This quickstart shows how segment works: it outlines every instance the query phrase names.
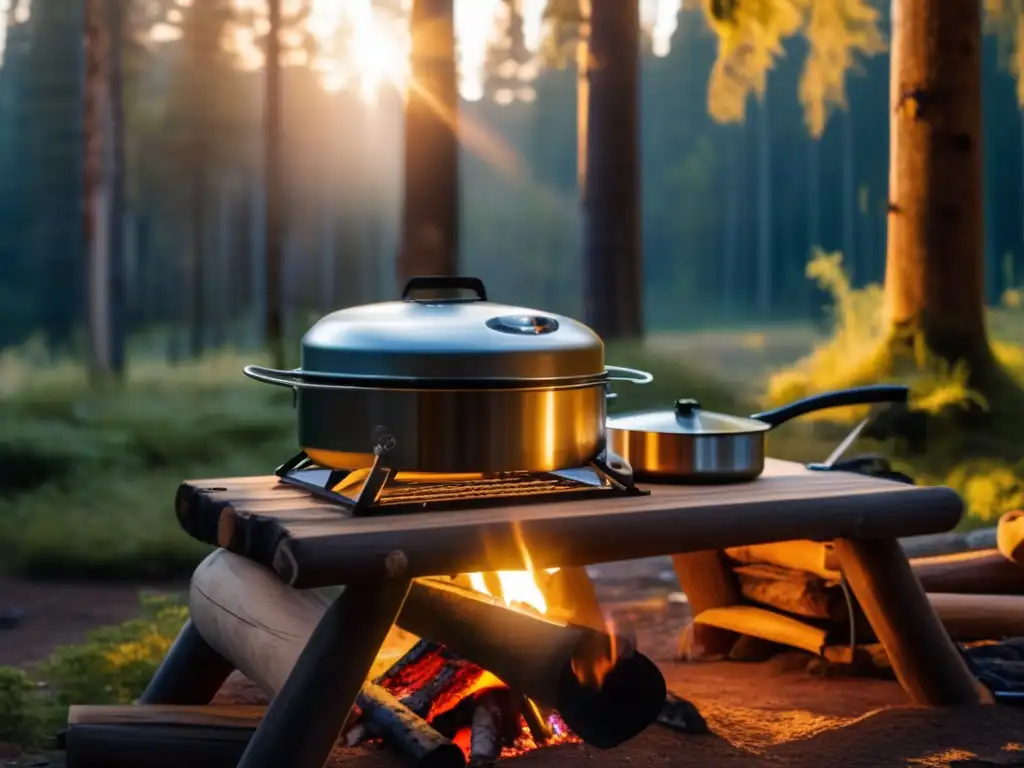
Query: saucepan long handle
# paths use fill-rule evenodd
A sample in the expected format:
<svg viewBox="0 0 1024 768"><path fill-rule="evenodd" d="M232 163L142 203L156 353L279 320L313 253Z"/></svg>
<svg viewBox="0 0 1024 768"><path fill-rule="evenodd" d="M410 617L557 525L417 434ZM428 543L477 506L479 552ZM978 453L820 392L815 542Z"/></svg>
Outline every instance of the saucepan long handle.
<svg viewBox="0 0 1024 768"><path fill-rule="evenodd" d="M765 422L774 427L797 417L810 413L837 407L885 403L907 403L909 398L909 387L902 385L872 385L833 391L811 396L769 411L753 414L751 418Z"/></svg>

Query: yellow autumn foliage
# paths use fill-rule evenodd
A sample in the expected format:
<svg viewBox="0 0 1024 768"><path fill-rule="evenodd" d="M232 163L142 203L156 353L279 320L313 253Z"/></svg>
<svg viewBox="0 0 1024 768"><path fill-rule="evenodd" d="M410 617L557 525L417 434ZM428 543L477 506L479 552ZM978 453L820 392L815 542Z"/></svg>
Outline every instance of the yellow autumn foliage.
<svg viewBox="0 0 1024 768"><path fill-rule="evenodd" d="M1024 105L1024 78L1020 77L1024 69L1024 47L1020 42L1024 37L1024 0L983 0L987 30L995 34L1000 39L1004 64L1017 80L1017 95L1019 103Z"/></svg>
<svg viewBox="0 0 1024 768"><path fill-rule="evenodd" d="M879 26L881 13L870 0L702 0L708 23L718 36L718 56L712 70L709 86L709 113L720 122L743 121L749 95L761 97L766 89L768 71L784 53L783 44L786 39L802 32L808 40L809 48L799 86L799 98L805 110L805 119L809 132L816 137L822 135L830 110L846 105L846 76L856 70L857 56L871 56L886 50L886 42ZM700 0L687 0L686 6L691 7Z"/></svg>

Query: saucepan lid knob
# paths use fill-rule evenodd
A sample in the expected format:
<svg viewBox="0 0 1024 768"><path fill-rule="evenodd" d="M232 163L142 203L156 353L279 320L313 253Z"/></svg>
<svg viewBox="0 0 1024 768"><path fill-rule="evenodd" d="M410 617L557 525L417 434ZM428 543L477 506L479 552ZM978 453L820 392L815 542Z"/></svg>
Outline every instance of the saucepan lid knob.
<svg viewBox="0 0 1024 768"><path fill-rule="evenodd" d="M700 403L695 399L679 399L675 401L674 409L677 416L682 417L688 417L693 415L695 411L700 409Z"/></svg>

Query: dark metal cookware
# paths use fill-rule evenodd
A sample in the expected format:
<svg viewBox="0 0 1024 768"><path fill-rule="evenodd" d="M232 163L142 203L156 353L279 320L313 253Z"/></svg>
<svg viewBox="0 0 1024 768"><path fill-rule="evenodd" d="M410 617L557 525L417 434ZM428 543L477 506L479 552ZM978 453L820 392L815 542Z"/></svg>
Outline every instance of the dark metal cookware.
<svg viewBox="0 0 1024 768"><path fill-rule="evenodd" d="M607 420L608 449L629 463L637 479L683 482L729 482L755 479L763 472L766 452L767 432L778 425L805 414L836 407L882 403L906 403L909 395L908 387L897 385L876 385L834 391L817 395L771 410L744 417L704 411L696 400L677 400L674 409L617 414Z"/></svg>
<svg viewBox="0 0 1024 768"><path fill-rule="evenodd" d="M603 340L588 327L570 318L541 311L489 302L483 283L475 277L423 277L410 279L400 300L359 306L334 312L318 321L303 337L301 367L291 372L248 365L244 374L259 381L295 390L301 445L308 456L323 467L355 470L371 466L378 452L391 470L445 473L554 470L587 465L605 450L606 393L609 381L650 382L653 377L645 372L605 365Z"/></svg>

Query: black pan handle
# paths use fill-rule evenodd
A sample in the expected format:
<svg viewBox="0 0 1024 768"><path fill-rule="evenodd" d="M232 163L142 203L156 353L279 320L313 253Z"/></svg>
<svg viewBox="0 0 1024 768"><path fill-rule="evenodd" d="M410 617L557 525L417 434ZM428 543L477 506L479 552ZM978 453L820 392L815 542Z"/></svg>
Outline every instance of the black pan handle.
<svg viewBox="0 0 1024 768"><path fill-rule="evenodd" d="M907 403L909 399L909 387L902 385L871 385L833 391L811 396L769 411L753 414L751 418L767 423L774 427L797 417L813 412L837 407L883 403Z"/></svg>
<svg viewBox="0 0 1024 768"><path fill-rule="evenodd" d="M411 295L418 291L439 290L466 290L473 291L479 301L487 301L487 293L483 281L477 277L447 276L420 276L409 279L401 296L402 300L414 300Z"/></svg>

